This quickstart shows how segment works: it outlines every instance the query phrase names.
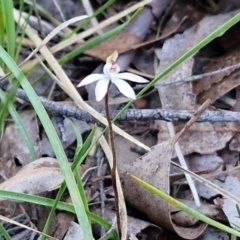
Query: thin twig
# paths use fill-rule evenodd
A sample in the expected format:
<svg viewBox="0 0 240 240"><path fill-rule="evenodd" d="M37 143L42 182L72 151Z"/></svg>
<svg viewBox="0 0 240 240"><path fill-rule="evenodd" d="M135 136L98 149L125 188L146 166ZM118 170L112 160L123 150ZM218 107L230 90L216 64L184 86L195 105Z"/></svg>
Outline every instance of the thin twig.
<svg viewBox="0 0 240 240"><path fill-rule="evenodd" d="M171 82L163 83L162 82L158 84L164 86L174 84L183 82L187 82L199 80L204 79L206 77L210 77L218 74L222 74L229 75L229 71L233 71L239 68L240 68L240 63L239 63L232 65L218 70L207 73L202 74L193 76L190 76L184 79L179 80Z"/></svg>
<svg viewBox="0 0 240 240"><path fill-rule="evenodd" d="M174 143L176 143L185 131L186 132L192 125L192 124L196 122L207 108L208 108L211 103L211 100L209 99L207 99L199 108L194 114L191 118L184 126L181 130L181 131L176 134L173 140Z"/></svg>
<svg viewBox="0 0 240 240"><path fill-rule="evenodd" d="M139 120L142 121L157 120L161 120L171 122L185 122L189 120L194 115L196 111L192 110L174 110L152 109L129 109L119 116L118 120L123 121ZM104 125L86 111L70 105L63 104L49 100L41 96L40 99L45 108L53 115L57 116L57 115L74 118L78 120L84 121L88 123L96 123L100 126ZM206 110L195 122L240 122L240 112L229 111L225 110L220 110L210 111ZM20 99L29 102L28 97L22 89L17 89L15 96ZM7 81L0 81L0 88L5 91L9 89L9 85ZM110 111L110 118L113 119L118 113L118 111ZM105 112L101 114L105 117Z"/></svg>

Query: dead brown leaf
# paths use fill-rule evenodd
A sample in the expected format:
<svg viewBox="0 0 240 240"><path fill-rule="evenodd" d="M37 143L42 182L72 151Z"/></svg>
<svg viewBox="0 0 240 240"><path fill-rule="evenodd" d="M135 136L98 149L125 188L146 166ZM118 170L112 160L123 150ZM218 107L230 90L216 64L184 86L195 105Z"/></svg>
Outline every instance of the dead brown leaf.
<svg viewBox="0 0 240 240"><path fill-rule="evenodd" d="M1 152L4 154L8 154L10 156L7 156L13 160L14 158L19 162L20 163L18 164L23 166L33 161L28 148L19 130L17 125L13 122L9 122L5 130L1 147L2 148ZM41 147L39 143L40 142L39 135L38 123L37 119L36 114L33 110L25 110L27 111L19 112L19 115L26 130L28 134L36 152L39 157L41 154ZM3 150L6 148L6 151Z"/></svg>
<svg viewBox="0 0 240 240"><path fill-rule="evenodd" d="M157 188L166 193L170 195L170 186L169 177L170 165L170 161L172 157L172 149L169 145L169 141L165 141L158 144L152 148L150 152L143 156L135 160L131 160L131 162L122 163L118 165L119 172L122 173L121 176L124 194L126 201L130 203L134 207L139 210L143 212L156 224L164 227L170 230L177 232L179 236L189 239L193 239L199 236L204 230L206 226L205 224L199 223L198 227L191 228L191 231L187 228L177 225L172 222L170 208L169 204L163 200L153 194L133 180L126 172L133 174Z"/></svg>
<svg viewBox="0 0 240 240"><path fill-rule="evenodd" d="M157 74L161 73L163 70L176 60L187 51L203 39L222 24L239 12L235 11L226 14L222 14L217 16L209 16L205 17L198 23L189 29L186 30L183 34L179 34L165 41L162 49L162 53L160 56L161 60L159 68L157 70ZM158 89L162 104L164 109L179 109L177 110L186 109L195 109L196 105L196 97L193 91L191 83L183 83L171 85L162 86L161 83L166 83L171 82L173 78L174 81L181 80L191 75L193 61L191 58L185 61L177 67L168 75L157 84L156 83L156 88Z"/></svg>
<svg viewBox="0 0 240 240"><path fill-rule="evenodd" d="M0 189L5 190L23 193L38 194L47 191L51 191L59 185L64 179L62 174L57 160L53 158L48 157L46 158L41 158L37 160L33 161L22 168L17 174L0 184Z"/></svg>
<svg viewBox="0 0 240 240"><path fill-rule="evenodd" d="M3 139L1 142L0 150L1 154L0 159L0 165L1 173L8 178L14 175L18 171L20 166L23 166L33 161L32 157L26 144L24 141L22 136L19 130L17 125L13 122L8 122L4 132ZM41 146L39 138L39 133L38 124L35 112L31 110L32 111L27 111L19 112L19 115L28 134L36 152L38 156L41 156Z"/></svg>
<svg viewBox="0 0 240 240"><path fill-rule="evenodd" d="M124 32L120 32L120 33L103 42L96 46L86 51L85 50L85 54L102 59L104 61L106 61L107 57L111 55L115 50L120 54L128 51L131 50L132 46L141 42L141 39L135 35L128 33Z"/></svg>
<svg viewBox="0 0 240 240"><path fill-rule="evenodd" d="M187 18L187 16L185 16L178 24L178 25L168 29L168 31L165 31L161 36L156 39L145 42L144 43L136 44L133 45L132 49L146 48L150 48L151 47L155 44L159 42L159 41L164 39L168 37L177 31L181 25Z"/></svg>
<svg viewBox="0 0 240 240"><path fill-rule="evenodd" d="M214 59L209 62L202 70L201 73L209 73L235 64L239 62L240 60L239 45L238 48L233 50L222 56ZM237 69L231 69L231 70L214 75L210 77L207 77L203 79L196 82L193 82L193 90L195 94L199 94L203 91L205 90L209 90L212 84L227 80L229 75ZM213 89L217 88L216 84L214 87L213 85Z"/></svg>
<svg viewBox="0 0 240 240"><path fill-rule="evenodd" d="M63 212L59 212L54 218L52 222L52 224L49 233L52 236L58 239L63 239L63 238L68 230L71 223L75 219L75 215L70 213Z"/></svg>
<svg viewBox="0 0 240 240"><path fill-rule="evenodd" d="M231 200L232 199L223 199L223 211L227 217L231 227L237 229L239 232L240 228L240 220L239 213L237 207ZM225 183L223 188L229 192L239 197L240 195L240 184L239 179L233 176L229 176L225 179Z"/></svg>
<svg viewBox="0 0 240 240"><path fill-rule="evenodd" d="M240 127L238 123L194 123L187 132L183 135L179 141L180 146L181 146L183 154L186 155L194 152L202 154L212 154L219 150L223 149L227 143L235 134L236 129ZM158 142L164 141L170 138L166 124L166 122L160 121L155 121L155 124L151 127L154 129L159 130L158 137ZM176 126L176 132L180 131L184 124L181 123ZM172 156L175 157L175 155Z"/></svg>
<svg viewBox="0 0 240 240"><path fill-rule="evenodd" d="M82 230L79 224L78 224L73 221L72 220L69 226L68 230L64 238L62 239L65 240L71 240L73 239L84 240L84 239L83 235Z"/></svg>
<svg viewBox="0 0 240 240"><path fill-rule="evenodd" d="M203 18L205 14L203 11L199 10L199 8L196 3L191 1L192 0L182 0L180 1L172 1L171 4L173 5L172 14L171 18L167 21L166 25L163 30L163 34L165 34L178 26L181 21L182 23L179 29L177 29L181 32L185 31L188 27L189 28L198 22ZM184 21L182 19L186 18Z"/></svg>
<svg viewBox="0 0 240 240"><path fill-rule="evenodd" d="M198 97L198 99L199 103L203 102L207 99L211 99L213 103L214 102L219 98L231 90L239 86L240 84L239 80L240 76L240 70L238 69L230 74L230 75L223 78L222 81L219 82L212 85L212 87L205 91L201 94Z"/></svg>

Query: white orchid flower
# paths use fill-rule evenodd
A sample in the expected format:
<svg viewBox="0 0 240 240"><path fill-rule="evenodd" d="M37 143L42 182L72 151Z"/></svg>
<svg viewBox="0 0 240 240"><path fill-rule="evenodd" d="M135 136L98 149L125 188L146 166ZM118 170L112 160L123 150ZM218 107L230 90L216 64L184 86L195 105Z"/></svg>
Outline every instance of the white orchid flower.
<svg viewBox="0 0 240 240"><path fill-rule="evenodd" d="M91 74L83 79L77 86L78 87L79 87L98 81L95 89L96 101L100 101L103 99L107 92L110 84L111 83L115 84L118 89L121 93L127 97L132 99L136 99L136 96L131 86L125 81L122 79L128 80L133 82L144 83L150 82L149 81L137 75L130 73L125 72L121 73L120 72L120 68L116 62L118 55L117 51L115 51L112 55L108 57L106 63L103 68L103 74Z"/></svg>

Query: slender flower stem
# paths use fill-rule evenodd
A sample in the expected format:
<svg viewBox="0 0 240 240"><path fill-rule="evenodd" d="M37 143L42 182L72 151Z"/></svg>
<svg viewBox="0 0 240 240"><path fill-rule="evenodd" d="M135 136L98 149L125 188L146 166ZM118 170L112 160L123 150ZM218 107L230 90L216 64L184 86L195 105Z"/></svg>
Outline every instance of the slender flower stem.
<svg viewBox="0 0 240 240"><path fill-rule="evenodd" d="M113 166L111 170L112 182L114 192L115 196L115 204L117 221L117 225L120 238L121 238L121 222L119 208L119 198L117 189L116 178L116 171L117 167L116 154L114 142L114 135L112 127L112 124L109 111L108 102L108 90L105 96L105 103L106 117L108 122L109 132L109 136L110 146L112 151L113 161ZM111 82L108 87L109 90L109 88L111 84Z"/></svg>

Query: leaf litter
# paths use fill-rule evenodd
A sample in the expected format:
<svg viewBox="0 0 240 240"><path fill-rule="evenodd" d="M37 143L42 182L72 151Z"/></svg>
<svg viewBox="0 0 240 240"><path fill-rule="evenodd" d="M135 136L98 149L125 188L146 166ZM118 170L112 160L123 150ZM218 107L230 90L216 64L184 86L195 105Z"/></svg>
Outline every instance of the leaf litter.
<svg viewBox="0 0 240 240"><path fill-rule="evenodd" d="M128 173L134 174L158 188L208 216L219 220L219 215L224 214L220 221L227 221L235 229L239 224L239 217L236 205L229 199L222 198L217 192L201 183L194 182L198 194L202 201L200 208L195 205L192 194L183 172L171 165L171 161L179 163L179 153L174 152L173 143L166 122L160 121L145 123L134 121L129 123L119 122L120 126L124 130L130 129L130 135L142 143L141 147L128 142L121 132L115 138L117 149L118 168L125 201L129 207L133 207L134 215L144 213L148 218L146 224L136 230L132 230L141 223L138 217L133 218L129 217L129 225L128 234L133 239L139 239L143 236L147 239L159 239L170 230L185 239L209 239L209 233L213 240L220 236L225 239L229 239L224 233L209 227L159 199L130 179ZM193 4L189 1L183 0L168 6L165 12L165 22L158 30L150 9L145 7L143 13L122 33L85 52L85 59L93 63L95 58L104 60L116 50L121 53L119 64L124 71L132 63L132 67L146 74L157 75L184 53L226 21L236 14L240 9L230 12L240 6L231 3L227 6L216 2L212 5ZM237 93L239 69L235 67L228 72L224 72L193 82L172 84L171 82L185 79L193 74L202 74L215 71L239 62L238 29L237 25L201 50L193 57L188 59L163 79L155 85L155 94L146 95L141 103L135 102L134 108L159 108L175 110L196 110L205 100L210 99L212 104L208 109L229 109L233 111L238 111L237 104L239 100ZM34 114L22 110L21 114L39 159L33 162L24 142L19 137L15 124L7 122L1 145L1 174L6 178L0 185L0 189L11 190L24 193L41 194L46 191L52 192L63 180L57 161L41 128L36 120L32 121ZM239 137L238 133L239 123L209 123L195 123L179 138L179 147L189 169L195 173L212 181L217 185L230 192L236 194L239 184L239 172L237 166L239 151ZM92 204L96 206L99 214L103 214L106 203L106 217L111 223L114 217L114 210L108 210L108 188L112 186L108 181L109 170L105 170L105 175L98 179L95 174L87 174L85 189ZM74 217L60 214L53 222L54 226L50 233L60 239L82 238L79 226L74 222ZM68 155L69 159L73 158L76 142L75 134L65 119L55 125ZM64 66L70 69L66 71L70 77L81 79L95 70L94 66L84 66L80 71L78 66L83 56L79 56L76 60ZM50 97L55 101L69 100L66 94L62 94L59 87L55 87ZM61 10L59 13L58 20L71 18L67 10L59 1ZM83 135L87 134L90 128L86 123L78 122L78 127ZM93 154L90 165L85 166L84 170L91 172L91 165L95 165L101 158ZM49 83L35 88L41 95L48 94ZM175 138L184 127L185 123L174 123ZM88 87L80 92L89 96L88 100L92 101L91 96L92 88ZM97 181L104 183L105 187L101 190L102 194L92 201L100 188ZM153 12L155 19L162 15L154 3L150 3L155 7ZM112 6L109 11L123 10L124 4ZM119 96L118 90L111 88L111 96L115 98ZM151 235L151 231L145 231L146 226L152 226L157 235ZM229 105L222 97L234 100L236 105ZM120 109L122 105L114 104L111 109ZM149 130L132 134L136 129L145 129ZM139 28L144 18L147 24ZM74 98L70 91L65 92ZM98 230L99 238L103 232ZM212 200L219 204L212 204ZM70 5L68 10L74 8ZM96 190L91 189L91 184ZM48 18L49 23L53 20ZM159 30L162 35L157 34ZM235 36L236 40L231 41ZM151 148L150 152L145 153Z"/></svg>

